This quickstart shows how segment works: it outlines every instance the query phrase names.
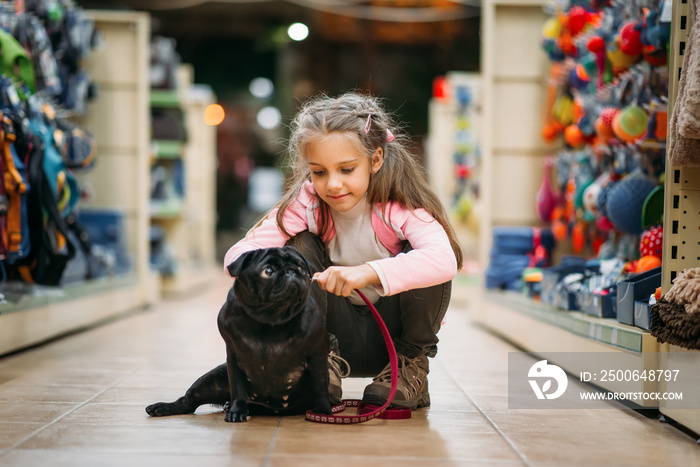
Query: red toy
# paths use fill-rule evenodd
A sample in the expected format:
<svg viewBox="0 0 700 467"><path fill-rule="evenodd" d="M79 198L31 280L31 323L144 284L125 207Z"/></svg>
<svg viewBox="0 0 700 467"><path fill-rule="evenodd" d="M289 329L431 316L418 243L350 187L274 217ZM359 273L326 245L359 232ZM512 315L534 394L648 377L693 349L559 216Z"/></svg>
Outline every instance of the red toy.
<svg viewBox="0 0 700 467"><path fill-rule="evenodd" d="M660 259L662 258L663 228L663 226L655 226L643 232L641 235L639 248L641 256L654 256Z"/></svg>

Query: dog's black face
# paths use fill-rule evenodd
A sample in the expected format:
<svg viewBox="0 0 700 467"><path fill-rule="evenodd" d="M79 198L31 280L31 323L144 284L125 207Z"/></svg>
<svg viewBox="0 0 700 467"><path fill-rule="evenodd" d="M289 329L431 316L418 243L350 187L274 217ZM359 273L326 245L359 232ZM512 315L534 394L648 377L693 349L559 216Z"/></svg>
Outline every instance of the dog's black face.
<svg viewBox="0 0 700 467"><path fill-rule="evenodd" d="M230 274L235 278L234 291L243 310L254 320L271 325L279 325L287 322L303 311L309 294L311 269L307 261L296 249L290 247L255 250L244 254L228 267Z"/></svg>

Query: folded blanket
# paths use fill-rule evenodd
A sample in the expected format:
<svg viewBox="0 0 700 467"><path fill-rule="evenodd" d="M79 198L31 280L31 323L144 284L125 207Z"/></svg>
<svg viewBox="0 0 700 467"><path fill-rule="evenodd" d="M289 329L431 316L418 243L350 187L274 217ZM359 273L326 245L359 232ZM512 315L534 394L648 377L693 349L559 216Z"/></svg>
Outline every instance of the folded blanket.
<svg viewBox="0 0 700 467"><path fill-rule="evenodd" d="M673 281L673 285L664 296L667 301L684 307L686 313L696 313L700 312L700 268L692 268L681 271Z"/></svg>
<svg viewBox="0 0 700 467"><path fill-rule="evenodd" d="M662 298L652 306L650 316L650 333L662 343L666 342L687 349L700 349L700 313L687 313L683 306L671 303Z"/></svg>
<svg viewBox="0 0 700 467"><path fill-rule="evenodd" d="M672 288L651 308L650 325L650 333L661 342L665 342L689 349L700 349L700 268L693 268L682 271L674 280Z"/></svg>

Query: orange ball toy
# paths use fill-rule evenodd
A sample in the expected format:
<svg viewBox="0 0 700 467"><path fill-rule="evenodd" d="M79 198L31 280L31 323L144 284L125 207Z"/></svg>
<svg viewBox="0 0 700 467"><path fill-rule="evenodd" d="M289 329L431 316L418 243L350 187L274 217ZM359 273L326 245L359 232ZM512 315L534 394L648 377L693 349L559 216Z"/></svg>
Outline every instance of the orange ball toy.
<svg viewBox="0 0 700 467"><path fill-rule="evenodd" d="M620 140L628 142L633 142L644 136L648 121L648 116L644 110L638 106L629 106L615 114L613 121L613 130L615 134Z"/></svg>
<svg viewBox="0 0 700 467"><path fill-rule="evenodd" d="M637 261L636 266L636 271L634 272L641 273L653 269L657 267L661 266L661 259L655 256L648 255L642 257Z"/></svg>
<svg viewBox="0 0 700 467"><path fill-rule="evenodd" d="M580 254L583 250L586 242L585 229L585 224L579 222L574 225L572 230L571 237L571 243L572 249L575 254Z"/></svg>
<svg viewBox="0 0 700 467"><path fill-rule="evenodd" d="M541 134L544 140L549 143L553 142L556 137L563 131L564 127L561 123L555 120L553 120L543 125Z"/></svg>
<svg viewBox="0 0 700 467"><path fill-rule="evenodd" d="M602 117L598 117L594 123L594 127L595 131L599 138L603 141L607 141L615 137L612 127L608 125L606 125Z"/></svg>
<svg viewBox="0 0 700 467"><path fill-rule="evenodd" d="M556 241L561 242L565 240L568 236L568 224L564 208L560 206L558 206L553 209L551 217L552 221L551 229Z"/></svg>
<svg viewBox="0 0 700 467"><path fill-rule="evenodd" d="M566 143L570 146L574 148L579 148L585 145L586 141L585 136L581 130L577 125L573 124L566 127L564 131L564 136Z"/></svg>

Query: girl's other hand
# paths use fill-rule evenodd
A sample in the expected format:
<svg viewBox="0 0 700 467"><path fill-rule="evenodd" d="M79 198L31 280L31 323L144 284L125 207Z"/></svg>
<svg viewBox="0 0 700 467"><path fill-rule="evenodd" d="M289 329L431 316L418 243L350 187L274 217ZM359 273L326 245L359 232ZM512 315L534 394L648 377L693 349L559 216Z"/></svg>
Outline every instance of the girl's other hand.
<svg viewBox="0 0 700 467"><path fill-rule="evenodd" d="M339 296L348 297L354 289L361 289L370 285L381 285L380 280L374 269L366 263L362 265L349 267L341 266L332 266L324 271L315 273L314 278L321 289Z"/></svg>

